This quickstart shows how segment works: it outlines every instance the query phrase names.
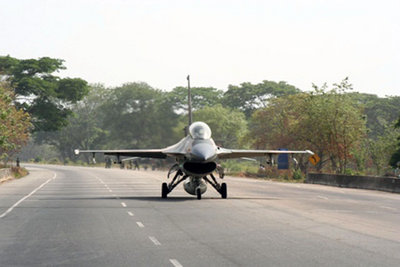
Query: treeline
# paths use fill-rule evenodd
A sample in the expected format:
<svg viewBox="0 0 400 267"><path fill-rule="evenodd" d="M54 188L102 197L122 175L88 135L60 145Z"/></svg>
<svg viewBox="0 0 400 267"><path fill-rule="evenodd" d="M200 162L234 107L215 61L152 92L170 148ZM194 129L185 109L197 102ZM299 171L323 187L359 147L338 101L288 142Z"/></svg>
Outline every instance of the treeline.
<svg viewBox="0 0 400 267"><path fill-rule="evenodd" d="M388 170L390 158L396 150L396 142L400 132L394 126L400 114L400 97L392 97L380 98L374 95L354 93L348 79L344 79L340 84L317 86L311 92L303 92L293 86L283 82L264 81L258 84L244 83L238 86L230 86L226 92L215 88L192 87L194 119L204 121L210 125L215 142L223 147L237 148L276 149L280 148L297 149L310 149L320 156L321 160L315 168L320 171L354 174L383 174ZM41 132L36 135L36 140L50 144L58 149L62 161L76 160L73 149L159 148L174 144L184 135L183 130L187 122L187 87L177 87L169 92L158 90L145 83L130 83L114 88L106 88L101 85L92 85L87 96L72 107L73 115L68 118L68 125L58 132ZM306 157L298 159L300 167L304 170L310 166Z"/></svg>
<svg viewBox="0 0 400 267"><path fill-rule="evenodd" d="M61 78L53 74L64 68L62 60L47 58L20 60L7 56L0 57L1 103L0 150L3 158L12 158L27 139L29 130L33 133L29 144L20 155L25 160L33 158L65 162L79 160L73 153L74 149L160 148L176 143L184 134L183 130L187 123L187 87L177 87L169 92L154 88L145 83L129 83L111 89L98 84L88 85L85 81L75 78ZM255 85L247 82L239 85L230 85L226 91L210 87L192 87L194 119L204 121L210 125L215 142L221 146L234 148L279 149L308 149L317 153L322 159L315 168L320 171L327 171L341 173L384 174L389 167L389 162L393 167L400 161L398 141L400 122L400 96L381 98L371 95L353 92L351 85L347 78L337 84L313 86L312 90L304 92L285 82L264 81ZM310 167L306 157L298 159L300 168L304 170Z"/></svg>

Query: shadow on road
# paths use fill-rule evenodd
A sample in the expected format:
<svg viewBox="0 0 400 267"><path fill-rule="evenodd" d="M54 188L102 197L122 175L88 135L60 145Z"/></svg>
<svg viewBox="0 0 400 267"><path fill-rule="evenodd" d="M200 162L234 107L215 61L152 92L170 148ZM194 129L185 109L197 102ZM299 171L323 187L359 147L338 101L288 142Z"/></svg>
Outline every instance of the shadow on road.
<svg viewBox="0 0 400 267"><path fill-rule="evenodd" d="M115 197L75 197L53 198L43 198L40 200L51 200L53 201L60 200L114 200L118 199L119 200L137 200L141 201L164 202L172 202L195 201L199 201L194 197L183 197L175 196L177 197L172 196L165 199L158 196L122 196L117 198ZM236 200L279 200L278 198L264 197L232 197L224 199L217 197L203 197L202 200L219 200L223 201Z"/></svg>

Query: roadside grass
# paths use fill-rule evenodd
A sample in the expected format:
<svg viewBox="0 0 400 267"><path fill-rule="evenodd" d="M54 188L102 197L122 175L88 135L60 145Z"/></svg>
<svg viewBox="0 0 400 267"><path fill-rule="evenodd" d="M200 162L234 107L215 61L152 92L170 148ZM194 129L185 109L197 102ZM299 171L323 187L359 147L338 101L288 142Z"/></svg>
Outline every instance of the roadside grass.
<svg viewBox="0 0 400 267"><path fill-rule="evenodd" d="M270 170L272 171L268 171L268 175L266 172L247 172L249 171L241 172L227 172L226 174L230 176L244 177L258 179L290 183L304 183L305 181L305 175L300 172L301 171L291 170Z"/></svg>
<svg viewBox="0 0 400 267"><path fill-rule="evenodd" d="M26 176L30 173L24 168L13 166L5 166L7 165L0 164L0 168L2 171L2 173L0 177L0 184L14 179L18 179Z"/></svg>
<svg viewBox="0 0 400 267"><path fill-rule="evenodd" d="M278 170L276 166L272 167L268 165L262 167L256 162L250 161L230 160L222 163L222 166L226 169L225 174L232 176L245 177L275 181L293 183L304 183L305 179L305 175L299 170L290 169L286 170Z"/></svg>
<svg viewBox="0 0 400 267"><path fill-rule="evenodd" d="M14 178L18 179L26 176L30 173L25 168L21 167L17 167L13 166L12 168L11 166L11 174Z"/></svg>

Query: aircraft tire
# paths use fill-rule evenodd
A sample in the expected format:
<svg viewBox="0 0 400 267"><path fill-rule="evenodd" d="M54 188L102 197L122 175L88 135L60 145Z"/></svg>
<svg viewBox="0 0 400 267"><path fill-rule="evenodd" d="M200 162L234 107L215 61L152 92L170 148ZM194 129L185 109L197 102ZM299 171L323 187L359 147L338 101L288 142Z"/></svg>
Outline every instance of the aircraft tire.
<svg viewBox="0 0 400 267"><path fill-rule="evenodd" d="M168 190L168 188L167 183L163 182L165 183L162 183L162 191L161 189L162 193L162 198L167 198Z"/></svg>
<svg viewBox="0 0 400 267"><path fill-rule="evenodd" d="M201 200L201 196L202 198L201 194L201 190L202 189L198 188L196 190L197 199L200 200Z"/></svg>
<svg viewBox="0 0 400 267"><path fill-rule="evenodd" d="M221 186L220 190L221 198L226 199L227 197L227 187L226 183L222 183Z"/></svg>

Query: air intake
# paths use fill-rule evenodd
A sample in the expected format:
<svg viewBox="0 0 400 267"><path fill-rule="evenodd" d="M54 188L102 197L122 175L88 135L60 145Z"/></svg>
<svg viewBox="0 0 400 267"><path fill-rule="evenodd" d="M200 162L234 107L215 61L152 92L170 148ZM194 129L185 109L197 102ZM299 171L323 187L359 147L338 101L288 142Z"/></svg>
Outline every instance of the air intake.
<svg viewBox="0 0 400 267"><path fill-rule="evenodd" d="M199 162L185 162L183 166L183 167L187 173L200 176L204 176L214 171L215 170L217 166L215 162L197 163Z"/></svg>

